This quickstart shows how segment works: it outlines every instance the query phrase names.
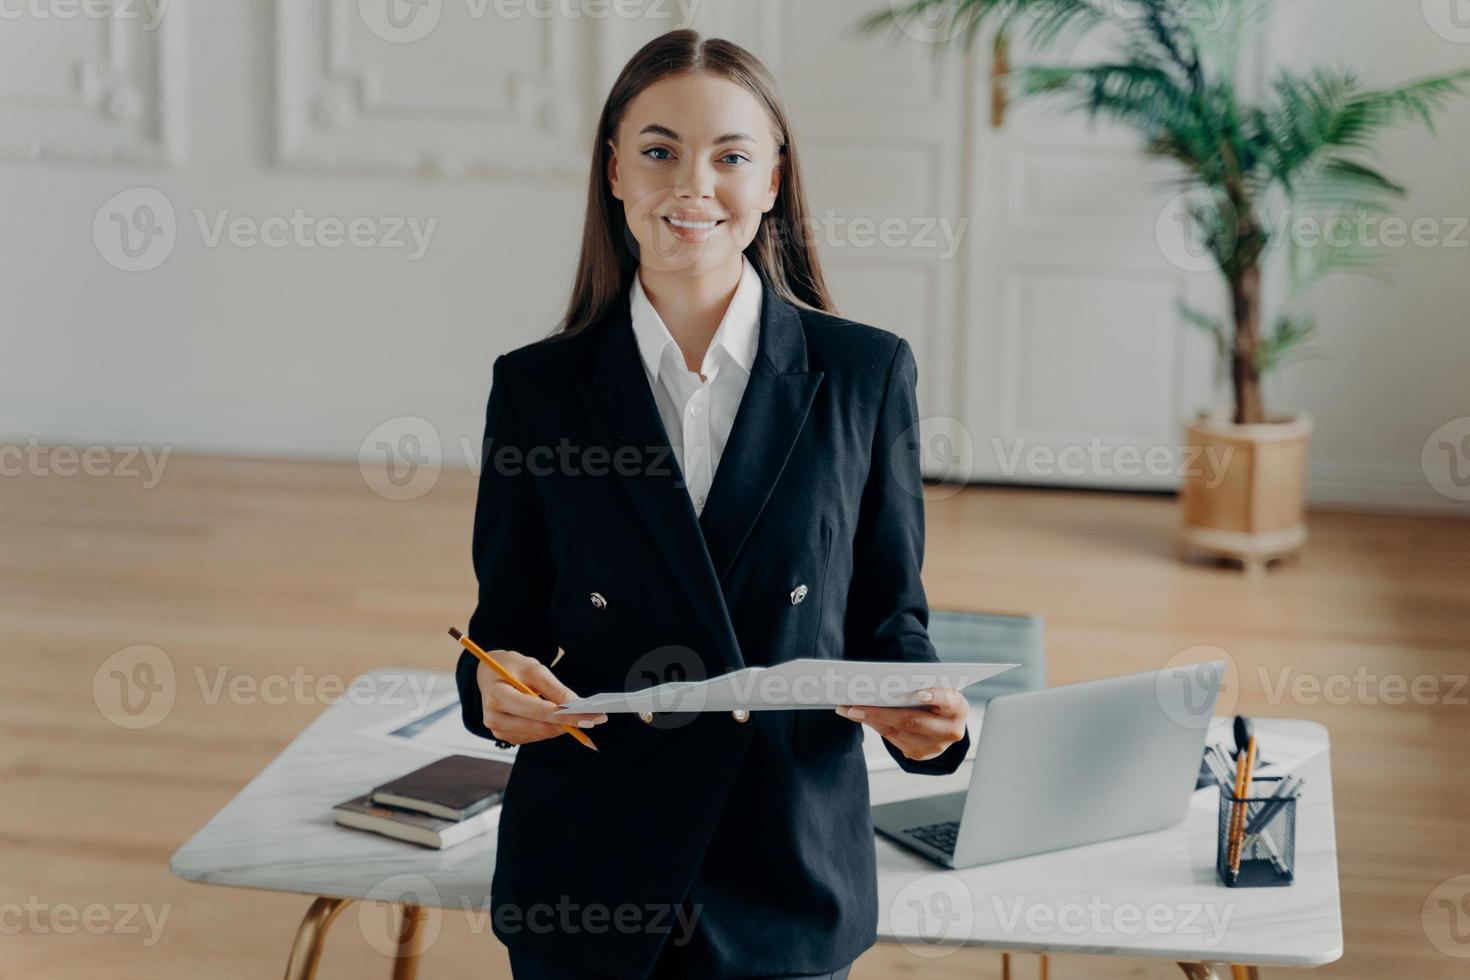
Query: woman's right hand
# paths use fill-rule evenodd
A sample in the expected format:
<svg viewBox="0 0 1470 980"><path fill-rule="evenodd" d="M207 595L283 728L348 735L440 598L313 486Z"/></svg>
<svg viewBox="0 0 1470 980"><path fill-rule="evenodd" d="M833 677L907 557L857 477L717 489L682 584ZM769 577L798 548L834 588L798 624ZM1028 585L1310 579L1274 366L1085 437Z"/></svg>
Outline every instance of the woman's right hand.
<svg viewBox="0 0 1470 980"><path fill-rule="evenodd" d="M489 651L501 665L529 687L543 694L544 698L520 692L481 660L477 667L477 680L483 705L483 723L499 739L519 745L567 734L562 725L568 724L588 729L609 720L605 713L553 715L557 707L579 697L559 681L547 666L535 658L510 650Z"/></svg>

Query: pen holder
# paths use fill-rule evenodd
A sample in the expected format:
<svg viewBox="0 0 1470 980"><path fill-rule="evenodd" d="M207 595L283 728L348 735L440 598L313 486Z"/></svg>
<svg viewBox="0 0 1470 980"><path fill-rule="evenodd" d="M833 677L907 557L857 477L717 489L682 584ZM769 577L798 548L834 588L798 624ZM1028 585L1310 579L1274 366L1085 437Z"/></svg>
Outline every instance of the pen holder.
<svg viewBox="0 0 1470 980"><path fill-rule="evenodd" d="M1216 870L1220 879L1227 887L1266 887L1291 885L1294 879L1294 852L1297 796L1272 798L1281 778L1273 777L1254 779L1245 799L1235 797L1230 787L1220 787Z"/></svg>

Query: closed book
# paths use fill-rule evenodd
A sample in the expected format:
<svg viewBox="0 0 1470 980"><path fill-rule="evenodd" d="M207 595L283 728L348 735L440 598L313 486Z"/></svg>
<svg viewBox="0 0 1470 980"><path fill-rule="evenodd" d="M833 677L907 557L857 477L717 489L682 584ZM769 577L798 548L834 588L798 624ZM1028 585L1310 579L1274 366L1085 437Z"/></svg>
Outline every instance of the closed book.
<svg viewBox="0 0 1470 980"><path fill-rule="evenodd" d="M500 802L512 767L507 762L456 754L441 759L376 787L371 795L375 803L411 810L456 822L466 819Z"/></svg>
<svg viewBox="0 0 1470 980"><path fill-rule="evenodd" d="M336 823L437 849L448 848L486 833L498 824L501 808L496 805L465 820L456 822L424 814L381 805L374 802L368 793L337 805L333 809Z"/></svg>

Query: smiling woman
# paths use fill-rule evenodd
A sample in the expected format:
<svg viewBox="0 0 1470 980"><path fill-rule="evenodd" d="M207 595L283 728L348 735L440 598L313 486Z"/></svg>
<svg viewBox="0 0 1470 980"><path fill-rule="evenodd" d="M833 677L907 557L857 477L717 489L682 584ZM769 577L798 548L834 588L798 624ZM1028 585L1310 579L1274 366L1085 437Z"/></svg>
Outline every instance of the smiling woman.
<svg viewBox="0 0 1470 980"><path fill-rule="evenodd" d="M735 44L678 30L651 41L619 74L599 120L580 261L566 317L554 334L496 359L484 438L525 457L566 445L613 461L612 468L482 466L472 545L480 595L468 634L539 696L525 694L468 653L457 668L464 722L470 732L523 746L505 792L492 890L493 923L517 978L684 977L841 978L876 938L877 890L862 724L875 729L900 767L914 774L952 774L969 749L966 702L951 688L933 687L911 707L868 707L862 712L775 711L549 716L554 707L586 694L702 679L805 657L936 662L922 582L923 504L917 441L917 367L908 343L891 332L834 316L808 228L795 142L769 72ZM691 934L674 938L636 925L597 934L503 928L532 909L561 904L600 909L654 905L690 914ZM563 735L565 722L592 729L596 752Z"/></svg>
<svg viewBox="0 0 1470 980"><path fill-rule="evenodd" d="M733 289L732 262L746 250L763 276L786 301L826 312L834 309L816 255L804 233L810 225L796 141L774 81L765 66L746 50L717 38L702 42L693 31L675 31L655 40L629 62L610 90L598 122L598 149L593 158L579 268L569 308L555 334L574 334L589 325L622 293L633 270L641 267L645 284L654 293L676 276L691 284L711 271L725 270L724 295Z"/></svg>
<svg viewBox="0 0 1470 980"><path fill-rule="evenodd" d="M615 139L609 139L608 179L612 194L624 203L627 223L639 247L644 278L696 274L700 269L727 265L774 203L780 187L783 138L772 131L765 113L747 89L722 77L698 74L668 78L645 89L631 104ZM680 117L693 124L681 134L659 120ZM742 128L721 133L710 129L715 120L733 120ZM680 244L706 246L698 249L681 249ZM725 225L724 233L711 234Z"/></svg>

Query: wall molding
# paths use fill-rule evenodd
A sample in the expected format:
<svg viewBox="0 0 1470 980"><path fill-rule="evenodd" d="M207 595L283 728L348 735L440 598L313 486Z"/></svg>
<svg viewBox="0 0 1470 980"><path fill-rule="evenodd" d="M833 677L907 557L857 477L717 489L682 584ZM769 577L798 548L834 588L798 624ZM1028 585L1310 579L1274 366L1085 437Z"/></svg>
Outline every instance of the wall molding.
<svg viewBox="0 0 1470 980"><path fill-rule="evenodd" d="M539 35L525 47L541 52L543 59L534 71L508 69L491 85L477 91L451 90L416 96L394 90L381 63L357 59L348 38L355 27L366 31L356 0L325 0L319 3L277 0L275 82L276 161L289 168L401 173L452 178L475 176L585 176L585 131L589 123L589 82L596 60L587 58L585 29L578 21L560 18L526 20Z"/></svg>
<svg viewBox="0 0 1470 980"><path fill-rule="evenodd" d="M61 97L39 97L0 90L0 158L36 162L75 162L103 164L179 166L186 161L182 103L182 5L170 7L150 30L144 20L80 17L71 22L73 28L100 32L91 56L78 58L72 66L73 89Z"/></svg>

